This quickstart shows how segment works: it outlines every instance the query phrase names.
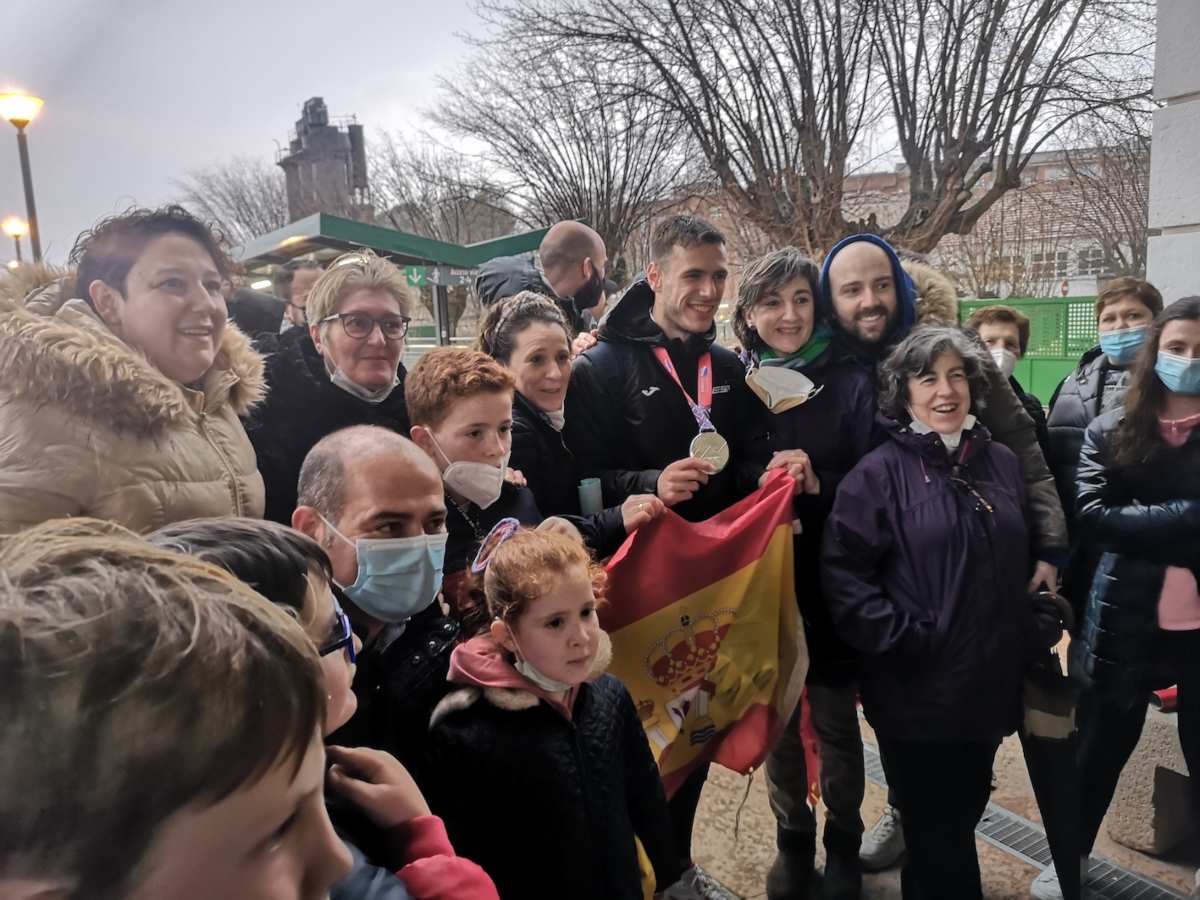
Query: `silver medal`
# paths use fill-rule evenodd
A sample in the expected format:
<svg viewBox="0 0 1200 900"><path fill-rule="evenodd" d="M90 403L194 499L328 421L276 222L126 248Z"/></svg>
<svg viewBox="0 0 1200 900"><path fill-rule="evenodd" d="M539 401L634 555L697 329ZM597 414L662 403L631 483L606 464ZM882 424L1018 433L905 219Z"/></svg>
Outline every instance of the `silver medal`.
<svg viewBox="0 0 1200 900"><path fill-rule="evenodd" d="M727 465L730 455L728 443L717 431L701 431L692 441L689 448L690 456L710 462L718 473Z"/></svg>

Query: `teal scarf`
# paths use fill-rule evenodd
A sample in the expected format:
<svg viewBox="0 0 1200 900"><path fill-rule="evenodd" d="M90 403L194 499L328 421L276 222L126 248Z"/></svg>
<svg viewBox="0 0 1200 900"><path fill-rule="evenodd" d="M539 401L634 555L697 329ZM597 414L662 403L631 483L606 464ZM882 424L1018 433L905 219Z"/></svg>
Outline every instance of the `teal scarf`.
<svg viewBox="0 0 1200 900"><path fill-rule="evenodd" d="M781 356L765 345L758 355L760 364L766 366L781 366L794 369L800 369L811 363L827 350L833 337L832 327L826 323L821 323L815 329L807 343L798 350L786 356Z"/></svg>

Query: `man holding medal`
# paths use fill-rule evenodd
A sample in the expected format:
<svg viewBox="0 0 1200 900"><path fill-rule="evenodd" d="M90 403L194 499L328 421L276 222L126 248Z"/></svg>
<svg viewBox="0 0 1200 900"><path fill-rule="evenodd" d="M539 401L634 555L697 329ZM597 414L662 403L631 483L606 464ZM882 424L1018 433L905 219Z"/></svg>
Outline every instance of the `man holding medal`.
<svg viewBox="0 0 1200 900"><path fill-rule="evenodd" d="M764 469L752 459L755 415L741 362L733 352L716 344L714 318L725 291L729 268L724 237L713 225L696 216L682 215L663 220L655 229L646 279L631 286L601 325L597 344L575 360L566 401L565 439L578 464L579 475L600 478L605 506L618 505L632 494L652 493L690 522L707 519L757 488ZM664 896L675 900L732 896L690 861L692 823L708 769L704 766L681 787L670 803L677 841L688 871ZM801 461L795 472L803 478ZM772 467L787 464L773 459Z"/></svg>

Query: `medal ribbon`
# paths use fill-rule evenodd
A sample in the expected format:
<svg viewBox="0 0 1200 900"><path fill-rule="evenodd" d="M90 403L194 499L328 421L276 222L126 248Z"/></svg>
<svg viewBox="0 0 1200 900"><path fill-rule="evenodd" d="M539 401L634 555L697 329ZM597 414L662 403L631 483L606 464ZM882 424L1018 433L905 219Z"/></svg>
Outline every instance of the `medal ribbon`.
<svg viewBox="0 0 1200 900"><path fill-rule="evenodd" d="M653 348L653 353L658 361L675 382L683 394L701 431L716 431L708 414L712 406L713 386L712 381L711 352L706 352L698 359L697 381L698 403L691 397L683 386L674 366L666 349L662 346Z"/></svg>

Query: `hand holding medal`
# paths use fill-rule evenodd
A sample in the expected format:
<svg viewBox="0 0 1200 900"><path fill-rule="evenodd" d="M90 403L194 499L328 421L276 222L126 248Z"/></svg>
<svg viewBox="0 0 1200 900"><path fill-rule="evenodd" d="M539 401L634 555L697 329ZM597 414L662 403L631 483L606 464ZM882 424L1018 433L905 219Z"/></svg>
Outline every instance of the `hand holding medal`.
<svg viewBox="0 0 1200 900"><path fill-rule="evenodd" d="M658 495L668 506L690 499L702 484L707 483L709 477L722 471L730 460L730 450L727 442L716 430L709 416L713 395L711 353L704 353L698 361L697 380L698 402L692 399L683 386L666 349L662 347L655 347L653 352L660 364L676 383L687 402L699 429L689 446L689 457L671 464L660 473L657 489Z"/></svg>

